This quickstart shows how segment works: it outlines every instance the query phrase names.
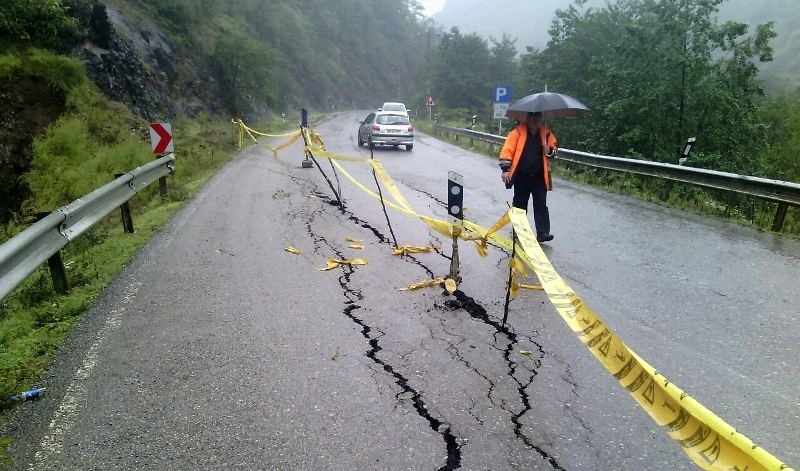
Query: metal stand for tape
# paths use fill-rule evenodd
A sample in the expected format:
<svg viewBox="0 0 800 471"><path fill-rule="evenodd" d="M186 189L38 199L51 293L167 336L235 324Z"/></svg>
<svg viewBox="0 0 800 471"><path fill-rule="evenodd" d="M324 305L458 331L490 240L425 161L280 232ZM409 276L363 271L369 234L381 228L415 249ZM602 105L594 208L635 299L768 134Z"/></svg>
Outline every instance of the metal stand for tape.
<svg viewBox="0 0 800 471"><path fill-rule="evenodd" d="M310 145L308 133L308 112L304 107L301 111L301 134L303 138L306 148ZM305 152L305 159L301 162L302 168L313 168L313 162L309 158L309 152L307 149Z"/></svg>
<svg viewBox="0 0 800 471"><path fill-rule="evenodd" d="M459 269L458 239L463 229L463 176L452 171L448 173L448 213L453 219L452 238L453 250L451 259L450 270L448 277L457 283L460 282Z"/></svg>

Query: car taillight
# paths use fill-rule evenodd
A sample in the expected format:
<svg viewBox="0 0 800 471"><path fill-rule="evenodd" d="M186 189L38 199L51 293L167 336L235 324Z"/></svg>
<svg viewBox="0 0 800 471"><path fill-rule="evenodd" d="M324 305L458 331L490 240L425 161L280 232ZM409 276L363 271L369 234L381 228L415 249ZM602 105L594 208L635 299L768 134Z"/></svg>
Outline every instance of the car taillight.
<svg viewBox="0 0 800 471"><path fill-rule="evenodd" d="M413 133L414 129L413 127L409 126L407 131L410 133Z"/></svg>
<svg viewBox="0 0 800 471"><path fill-rule="evenodd" d="M380 131L381 129L379 125L375 124L373 124L371 128L372 130L376 131Z"/></svg>

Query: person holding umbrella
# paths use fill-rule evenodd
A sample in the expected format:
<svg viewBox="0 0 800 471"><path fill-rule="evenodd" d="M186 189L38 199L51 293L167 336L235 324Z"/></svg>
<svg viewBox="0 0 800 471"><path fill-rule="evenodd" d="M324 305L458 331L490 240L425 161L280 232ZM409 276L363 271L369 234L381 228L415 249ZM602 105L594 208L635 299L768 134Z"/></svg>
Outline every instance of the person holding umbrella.
<svg viewBox="0 0 800 471"><path fill-rule="evenodd" d="M528 112L525 119L509 132L499 155L501 171L501 178L508 188L514 188L513 206L527 211L528 201L532 198L535 228L538 242L551 241L554 237L550 232L550 223L549 210L546 203L547 193L552 187L549 165L549 160L557 153L557 139L550 129L544 125L541 112Z"/></svg>
<svg viewBox="0 0 800 471"><path fill-rule="evenodd" d="M538 242L551 241L554 237L550 232L550 221L547 203L547 192L552 189L549 160L556 155L558 149L556 137L548 127L544 125L544 119L555 119L582 115L588 109L583 103L568 95L546 91L524 97L508 107L507 116L518 121L517 126L509 132L499 155L502 180L508 189L513 187L514 191L512 206L527 210L529 198L533 200L534 221Z"/></svg>

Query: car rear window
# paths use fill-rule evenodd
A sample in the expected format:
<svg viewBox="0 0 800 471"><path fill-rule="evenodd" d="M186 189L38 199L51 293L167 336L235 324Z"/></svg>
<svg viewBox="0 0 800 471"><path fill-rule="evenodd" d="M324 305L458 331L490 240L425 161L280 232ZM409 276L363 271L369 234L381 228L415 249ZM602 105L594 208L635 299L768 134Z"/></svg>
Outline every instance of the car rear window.
<svg viewBox="0 0 800 471"><path fill-rule="evenodd" d="M405 125L409 124L409 120L406 116L402 115L386 114L376 116L376 123L380 124L389 125Z"/></svg>

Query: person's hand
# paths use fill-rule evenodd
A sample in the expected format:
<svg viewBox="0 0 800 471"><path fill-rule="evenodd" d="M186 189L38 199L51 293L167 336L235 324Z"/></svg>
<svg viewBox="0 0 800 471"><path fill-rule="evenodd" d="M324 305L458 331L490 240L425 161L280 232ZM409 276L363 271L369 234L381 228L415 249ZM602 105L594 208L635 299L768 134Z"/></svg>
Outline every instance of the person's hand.
<svg viewBox="0 0 800 471"><path fill-rule="evenodd" d="M501 178L504 184L505 182L506 184L510 182L510 175L508 171L504 171L501 175Z"/></svg>

